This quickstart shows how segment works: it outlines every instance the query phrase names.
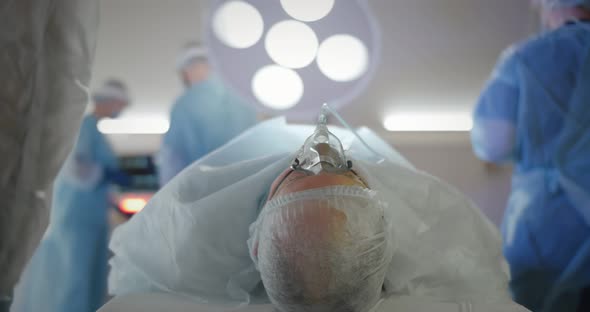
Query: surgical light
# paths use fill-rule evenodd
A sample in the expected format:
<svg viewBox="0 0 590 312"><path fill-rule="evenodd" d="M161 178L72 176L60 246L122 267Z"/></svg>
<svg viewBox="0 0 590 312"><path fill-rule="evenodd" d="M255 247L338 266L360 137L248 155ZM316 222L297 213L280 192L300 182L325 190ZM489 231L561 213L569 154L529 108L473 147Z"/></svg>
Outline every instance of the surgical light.
<svg viewBox="0 0 590 312"><path fill-rule="evenodd" d="M332 80L344 82L355 80L362 76L366 72L369 61L369 56L368 51L364 43L356 37L345 34L338 34L330 37L324 40L320 45L317 57L317 64L322 73Z"/></svg>
<svg viewBox="0 0 590 312"><path fill-rule="evenodd" d="M334 0L281 0L281 4L286 13L293 18L301 21L308 22L316 21L321 19L328 15L333 8L334 4Z"/></svg>
<svg viewBox="0 0 590 312"><path fill-rule="evenodd" d="M249 3L242 1L231 1L224 4L218 9L213 17L213 30L216 35L222 42L230 47L240 49L249 48L258 42L263 34L264 24L262 17L257 9Z"/></svg>
<svg viewBox="0 0 590 312"><path fill-rule="evenodd" d="M298 73L293 70L276 65L269 65L256 72L252 81L252 89L257 99L264 105L272 109L279 110L285 110L291 108L299 102L304 90L303 82Z"/></svg>
<svg viewBox="0 0 590 312"><path fill-rule="evenodd" d="M308 26L301 22L293 20L286 20L278 23L272 26L268 32L265 39L265 47L268 54L273 61L280 65L294 69L306 67L315 59L318 47L318 40L314 31Z"/></svg>
<svg viewBox="0 0 590 312"><path fill-rule="evenodd" d="M282 114L294 121L310 121L317 115L322 103L329 102L331 107L337 110L350 103L367 88L378 67L381 49L380 32L367 0L242 0L208 0L212 15L208 18L206 39L211 63L219 77L232 89L245 98L247 103L268 116ZM227 8L232 3L241 3L259 14L262 31L259 39L250 41L250 46L234 44L221 29L234 29L237 34L249 25L242 26L242 16L231 18ZM219 26L219 16L224 16L223 21L232 25Z"/></svg>
<svg viewBox="0 0 590 312"><path fill-rule="evenodd" d="M435 113L429 112L409 112L407 113L397 113L386 117L383 123L385 129L389 131L448 131L452 132L457 131L470 131L473 126L473 121L470 112L439 112Z"/></svg>

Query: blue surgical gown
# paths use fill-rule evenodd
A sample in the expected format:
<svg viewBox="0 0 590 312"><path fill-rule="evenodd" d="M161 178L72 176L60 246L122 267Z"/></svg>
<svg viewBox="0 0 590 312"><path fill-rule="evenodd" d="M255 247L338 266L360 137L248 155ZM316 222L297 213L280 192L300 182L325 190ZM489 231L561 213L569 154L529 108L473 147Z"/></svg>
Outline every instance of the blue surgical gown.
<svg viewBox="0 0 590 312"><path fill-rule="evenodd" d="M109 206L109 185L106 172L117 170L117 160L106 139L97 129L97 119L91 115L83 120L77 142L73 151L60 171L54 185L53 202L50 217L50 224L40 244L20 281L15 292L15 300L11 312L34 312L38 311L51 312L94 312L103 304L106 294L106 282L108 271L108 233L107 210Z"/></svg>
<svg viewBox="0 0 590 312"><path fill-rule="evenodd" d="M224 144L243 131L256 123L256 112L236 97L216 78L212 78L193 85L177 100L172 109L170 120L170 128L164 137L161 150L158 159L158 166L161 186L165 184L179 172L193 162Z"/></svg>
<svg viewBox="0 0 590 312"><path fill-rule="evenodd" d="M575 311L581 290L590 287L590 23L567 23L555 30L543 34L508 49L501 58L475 109L472 139L475 153L484 160L495 162L513 161L514 165L512 188L502 226L505 254L511 269L511 290L516 301L534 311Z"/></svg>

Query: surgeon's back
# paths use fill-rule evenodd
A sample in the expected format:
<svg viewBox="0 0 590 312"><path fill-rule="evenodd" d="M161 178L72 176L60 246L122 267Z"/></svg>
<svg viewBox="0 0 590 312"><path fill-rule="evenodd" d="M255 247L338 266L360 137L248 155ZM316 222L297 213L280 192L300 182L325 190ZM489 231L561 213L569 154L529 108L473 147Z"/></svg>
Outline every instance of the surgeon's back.
<svg viewBox="0 0 590 312"><path fill-rule="evenodd" d="M535 311L574 311L580 293L589 285L587 261L590 257L587 246L589 234L587 206L590 177L586 173L590 168L590 105L590 21L554 22L549 26L556 28L531 39L507 51L499 62L491 79L481 96L476 108L472 136L475 153L484 160L495 162L511 162L515 164L510 195L502 224L504 254L510 266L511 278L510 285L515 301ZM563 11L548 5L545 13L549 16L564 18L564 12L588 13L580 7Z"/></svg>
<svg viewBox="0 0 590 312"><path fill-rule="evenodd" d="M522 145L518 147L517 162L519 169L524 170L546 165L551 162L555 151L558 147L560 135L567 119L563 117L568 114L576 114L571 108L571 99L580 77L583 65L590 52L590 22L577 23L571 22L555 30L543 34L517 47L514 54L508 62L521 62L538 81L520 79L516 82L519 90L519 103L515 107L514 113L518 124L527 124L526 128L536 130L520 132L521 137L516 140ZM533 121L539 126L527 126ZM522 115L523 109L527 109L527 115Z"/></svg>
<svg viewBox="0 0 590 312"><path fill-rule="evenodd" d="M256 123L256 112L231 92L218 80L213 77L202 82L195 84L187 89L185 93L176 101L171 113L170 128L163 140L163 152L160 159L161 183L164 184L185 167L226 143L231 139Z"/></svg>

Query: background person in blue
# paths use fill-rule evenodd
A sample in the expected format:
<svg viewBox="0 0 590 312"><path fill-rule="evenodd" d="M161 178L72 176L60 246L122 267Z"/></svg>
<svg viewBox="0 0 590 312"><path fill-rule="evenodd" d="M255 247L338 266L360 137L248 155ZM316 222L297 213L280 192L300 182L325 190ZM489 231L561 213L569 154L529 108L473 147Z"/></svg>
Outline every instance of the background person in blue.
<svg viewBox="0 0 590 312"><path fill-rule="evenodd" d="M502 227L505 255L510 265L511 275L511 290L516 301L534 311L589 311L590 281L590 0L542 0L536 2L541 8L548 31L508 49L502 57L477 104L472 139L475 153L484 160L494 162L514 162L512 189Z"/></svg>
<svg viewBox="0 0 590 312"><path fill-rule="evenodd" d="M111 204L109 200L109 186L114 183L125 184L128 178L118 170L117 159L107 141L97 128L97 123L100 119L116 117L130 102L124 83L111 79L93 94L94 111L83 120L77 142L55 181L52 209L50 216L50 224L41 243L28 266L16 290L14 303L11 312L35 312L39 311L54 312L94 312L103 304L106 294L108 251L107 247L108 233L107 210Z"/></svg>
<svg viewBox="0 0 590 312"><path fill-rule="evenodd" d="M172 108L170 119L170 129L164 137L161 150L158 156L159 178L162 186L188 165L222 145L243 131L256 123L256 114L254 110L246 105L222 85L220 81L211 75L206 50L197 44L192 43L187 45L179 59L177 66L186 89L183 95L177 99Z"/></svg>

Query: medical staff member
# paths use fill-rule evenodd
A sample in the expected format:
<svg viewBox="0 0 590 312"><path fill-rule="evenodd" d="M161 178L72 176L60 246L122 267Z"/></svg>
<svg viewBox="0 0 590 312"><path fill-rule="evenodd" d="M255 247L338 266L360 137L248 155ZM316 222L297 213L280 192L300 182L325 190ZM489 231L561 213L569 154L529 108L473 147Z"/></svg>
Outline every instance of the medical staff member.
<svg viewBox="0 0 590 312"><path fill-rule="evenodd" d="M480 98L474 113L475 121L472 138L475 153L484 160L494 162L513 162L515 166L511 193L503 223L504 251L511 268L511 289L515 300L534 311L590 311L589 299L590 293L590 0L542 0L537 2L541 7L547 31L508 49L502 57Z"/></svg>
<svg viewBox="0 0 590 312"><path fill-rule="evenodd" d="M118 170L117 159L105 137L98 131L97 124L100 119L116 117L130 102L126 87L121 81L109 80L93 94L94 104L94 111L83 120L78 139L73 151L62 168L55 182L52 210L50 216L50 224L45 236L27 268L15 293L15 299L11 312L33 312L37 311L58 312L94 312L101 306L105 298L107 273L108 251L107 247L108 233L107 211L111 204L109 200L109 188L111 184L126 184L129 179Z"/></svg>
<svg viewBox="0 0 590 312"><path fill-rule="evenodd" d="M89 96L88 89L97 36L99 3L94 0L38 2L34 0L21 0L9 3L4 1L0 6L0 100L0 312L7 312L12 301L13 290L26 266L38 245L48 224L53 182L74 144Z"/></svg>
<svg viewBox="0 0 590 312"><path fill-rule="evenodd" d="M178 173L194 161L198 159L227 142L235 136L256 123L256 115L254 110L248 107L221 84L219 80L211 75L207 54L204 48L196 44L188 44L179 59L177 67L186 88L184 94L174 103L170 117L170 128L164 137L161 150L158 158L160 184L164 185Z"/></svg>

